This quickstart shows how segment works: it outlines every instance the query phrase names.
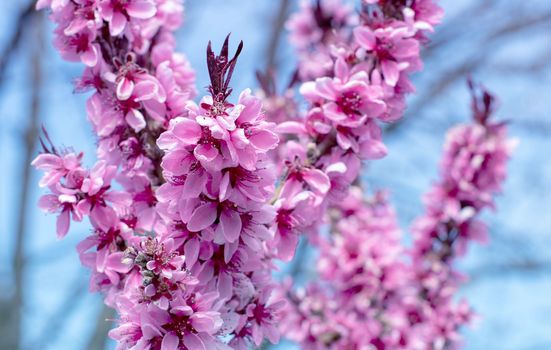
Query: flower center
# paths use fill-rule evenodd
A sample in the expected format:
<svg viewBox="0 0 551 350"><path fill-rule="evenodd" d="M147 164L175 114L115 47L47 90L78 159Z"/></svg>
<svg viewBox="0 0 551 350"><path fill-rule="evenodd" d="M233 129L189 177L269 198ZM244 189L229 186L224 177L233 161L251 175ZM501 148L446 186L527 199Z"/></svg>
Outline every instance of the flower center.
<svg viewBox="0 0 551 350"><path fill-rule="evenodd" d="M362 98L357 92L353 91L344 92L336 102L342 111L344 113L350 116L355 115L361 115L360 108L362 104Z"/></svg>
<svg viewBox="0 0 551 350"><path fill-rule="evenodd" d="M89 46L89 38L87 33L80 33L73 36L69 39L69 44L74 47L77 53L83 53L87 51Z"/></svg>

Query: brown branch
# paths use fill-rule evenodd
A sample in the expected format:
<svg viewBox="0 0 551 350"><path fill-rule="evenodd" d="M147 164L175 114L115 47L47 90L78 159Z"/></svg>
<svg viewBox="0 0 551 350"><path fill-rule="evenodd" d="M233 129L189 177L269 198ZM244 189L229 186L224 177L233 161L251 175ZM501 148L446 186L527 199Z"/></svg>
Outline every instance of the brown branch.
<svg viewBox="0 0 551 350"><path fill-rule="evenodd" d="M290 0L280 0L280 5L273 22L272 30L266 51L266 65L265 72L269 72L275 70L277 65L276 63L277 55L285 21L286 21L290 4Z"/></svg>
<svg viewBox="0 0 551 350"><path fill-rule="evenodd" d="M9 332L8 336L10 344L9 349L20 349L22 315L23 311L24 283L25 264L24 260L28 215L26 208L28 203L31 172L30 164L34 154L35 145L38 134L38 130L40 107L40 100L42 84L42 63L43 23L41 15L36 15L32 24L35 30L32 40L31 63L30 61L31 71L29 86L31 86L30 106L31 106L29 121L25 131L24 140L24 155L21 172L21 183L19 198L19 204L17 214L17 224L15 234L15 250L13 260L14 282L14 292L13 301L11 307L11 320L10 325L12 328Z"/></svg>
<svg viewBox="0 0 551 350"><path fill-rule="evenodd" d="M24 30L31 27L26 24L36 12L34 11L35 1L30 1L28 5L21 11L15 23L15 29L13 33L6 46L0 55L0 83L4 80L5 75L5 71L10 60L13 54L18 47L24 34Z"/></svg>

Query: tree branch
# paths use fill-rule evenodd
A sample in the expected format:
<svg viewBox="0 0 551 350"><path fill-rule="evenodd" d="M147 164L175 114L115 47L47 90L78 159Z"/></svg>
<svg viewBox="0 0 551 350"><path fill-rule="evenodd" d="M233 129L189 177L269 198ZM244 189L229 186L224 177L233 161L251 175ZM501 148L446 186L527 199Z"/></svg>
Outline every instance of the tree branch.
<svg viewBox="0 0 551 350"><path fill-rule="evenodd" d="M276 63L277 55L285 21L286 21L290 4L290 0L280 0L280 5L278 10L274 19L271 33L266 50L266 63L265 72L269 72L276 69L277 65Z"/></svg>
<svg viewBox="0 0 551 350"><path fill-rule="evenodd" d="M25 29L30 27L26 24L36 12L34 8L35 4L35 1L30 1L28 5L21 11L15 23L15 29L13 33L6 46L0 55L0 82L4 81L5 75L5 71L12 55L19 45L24 33Z"/></svg>
<svg viewBox="0 0 551 350"><path fill-rule="evenodd" d="M37 14L34 18L33 26L35 30L33 34L30 68L31 75L29 83L31 87L30 105L31 107L29 120L25 132L23 141L24 147L23 149L24 153L21 170L21 179L19 195L19 204L17 214L17 220L15 244L15 249L13 260L14 282L14 292L13 301L11 307L11 318L10 327L11 329L7 335L10 349L20 349L24 291L24 278L25 268L24 257L27 229L28 213L26 209L29 196L29 187L31 172L30 164L34 154L35 145L38 134L38 130L40 107L40 100L42 84L42 45L43 41L42 32L42 15Z"/></svg>
<svg viewBox="0 0 551 350"><path fill-rule="evenodd" d="M524 260L493 264L486 264L474 269L470 274L471 283L482 280L483 279L500 276L513 273L551 273L551 261L543 261L531 259L524 259Z"/></svg>

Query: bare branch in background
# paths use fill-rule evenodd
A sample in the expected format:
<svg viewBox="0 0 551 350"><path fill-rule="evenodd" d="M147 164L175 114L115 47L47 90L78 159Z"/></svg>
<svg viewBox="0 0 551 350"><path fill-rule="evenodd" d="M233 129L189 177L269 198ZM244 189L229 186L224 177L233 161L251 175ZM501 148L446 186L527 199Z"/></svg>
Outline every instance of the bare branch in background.
<svg viewBox="0 0 551 350"><path fill-rule="evenodd" d="M20 177L19 204L17 211L17 224L15 234L15 244L13 262L14 284L14 293L10 308L10 319L3 321L8 323L3 328L6 332L2 340L6 342L6 349L21 349L21 332L23 308L25 269L24 258L28 218L27 203L28 205L31 172L30 163L34 155L35 144L38 134L42 81L43 27L42 14L33 16L31 44L30 79L31 92L30 101L31 110L28 122L22 142L24 155L22 160Z"/></svg>
<svg viewBox="0 0 551 350"><path fill-rule="evenodd" d="M115 316L114 310L105 305L103 305L100 311L96 320L96 324L94 328L94 331L87 346L87 350L103 350L107 342L108 333L111 328L111 321Z"/></svg>
<svg viewBox="0 0 551 350"><path fill-rule="evenodd" d="M424 91L420 91L418 97L411 105L407 112L408 116L420 116L425 108L433 101L444 94L456 83L467 78L467 76L481 68L495 51L496 46L504 40L522 31L533 28L537 26L551 23L551 13L545 11L544 13L522 17L514 17L491 31L483 37L479 45L482 49L476 50L473 54L469 56L461 63L452 65L438 74L437 79L430 83L430 88ZM425 57L435 55L437 50L445 50L458 45L458 38L451 37L447 39L438 41L435 45L431 45L426 51ZM392 124L386 128L387 132L391 132L396 130L407 123L412 118L404 118L400 122ZM427 58L427 65L432 64Z"/></svg>
<svg viewBox="0 0 551 350"><path fill-rule="evenodd" d="M0 55L0 82L4 80L5 76L5 71L11 57L14 52L18 47L23 36L25 29L30 27L26 24L33 16L36 13L34 9L35 1L30 1L28 5L23 8L15 22L14 31L11 37L7 40L7 44Z"/></svg>
<svg viewBox="0 0 551 350"><path fill-rule="evenodd" d="M429 45L423 51L423 58L428 59L443 46L447 46L451 42L456 42L460 35L466 33L465 31L458 32L457 28L471 28L476 26L476 24L481 22L481 18L477 15L483 15L495 13L499 11L497 8L499 4L499 2L495 0L488 0L481 2L475 2L470 6L464 9L457 14L450 18L446 17L443 23L439 26L436 34L432 36ZM472 14L477 14L476 16Z"/></svg>
<svg viewBox="0 0 551 350"><path fill-rule="evenodd" d="M266 50L266 63L265 72L267 73L277 68L277 62L276 64L278 50L280 45L281 38L283 33L284 25L288 15L291 0L280 0L280 5L275 17L273 20L272 29L270 34L270 38Z"/></svg>
<svg viewBox="0 0 551 350"><path fill-rule="evenodd" d="M551 47L550 47L540 54L533 60L529 62L524 63L508 62L498 63L493 66L494 70L501 73L531 74L541 74L545 69L549 69L549 62L551 62Z"/></svg>
<svg viewBox="0 0 551 350"><path fill-rule="evenodd" d="M475 283L485 279L515 273L544 273L548 274L551 273L551 261L545 261L530 259L522 259L524 260L508 262L497 264L491 264L483 265L472 270L469 274L471 283Z"/></svg>

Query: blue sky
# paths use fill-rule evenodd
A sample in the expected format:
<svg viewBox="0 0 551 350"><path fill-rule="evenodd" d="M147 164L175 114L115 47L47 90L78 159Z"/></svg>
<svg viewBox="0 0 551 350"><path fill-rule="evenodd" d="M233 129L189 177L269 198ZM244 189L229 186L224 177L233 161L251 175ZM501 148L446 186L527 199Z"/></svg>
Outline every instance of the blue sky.
<svg viewBox="0 0 551 350"><path fill-rule="evenodd" d="M458 42L453 46L436 51L430 58L431 65L415 78L420 94L428 91L452 67L483 53L483 61L474 74L501 98L501 106L498 117L511 120L511 133L521 141L511 165L504 195L498 199L498 212L486 214L494 242L488 247L473 247L461 264L462 269L474 277L461 291L481 316L476 329L466 330L466 350L551 350L551 269L531 272L502 267L532 259L550 263L551 235L551 162L548 154L551 149L550 89L551 77L549 67L535 73L511 68L516 65L528 64L549 53L549 23L486 45L482 34L507 21L503 14L522 13L527 6L520 0L499 3L496 13L473 14L475 20L454 23L448 30L449 37ZM55 239L55 218L41 213L35 206L41 191L35 186L28 207L27 256L29 260L25 294L25 344L27 349L84 349L101 304L100 296L82 292L86 287L88 274L80 265L74 247L88 232L86 224L72 225L70 234L62 242ZM416 114L407 116L408 123L386 138L390 153L386 159L369 165L365 180L374 188L390 188L404 230L412 218L421 213L420 196L437 176L436 169L445 128L468 118L468 96L464 82L452 82L449 88ZM245 49L239 61L233 80L236 91L255 85L254 70L263 66L270 22L278 2L243 0L191 1L186 25L178 35L179 49L187 54L197 71L197 85L200 90L208 84L204 56L206 42L210 39L217 48L229 31L235 43L241 38L245 43ZM29 110L28 44L24 42L9 66L5 80L0 88L0 107L2 122L0 129L0 149L4 155L0 183L0 260L0 290L8 291L11 283L10 263L12 254L15 211L22 156L21 134L25 127ZM50 45L52 27L48 26L44 59L47 67L40 117L55 142L85 152L87 163L94 160L94 139L85 118L84 96L72 95L71 80L81 72L81 65L62 62ZM13 28L13 20L21 5L20 1L5 1L0 4L0 42L2 49ZM450 21L475 1L444 0L443 5ZM288 72L293 64L290 50L284 47L279 54L284 73ZM551 9L549 3L534 0L530 2L534 15ZM68 306L67 300L71 301L70 313L57 315L59 308ZM414 106L420 102L414 95L409 102ZM33 172L32 186L38 182L38 174Z"/></svg>

